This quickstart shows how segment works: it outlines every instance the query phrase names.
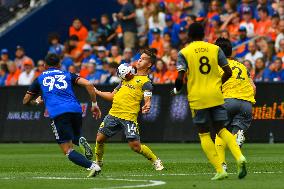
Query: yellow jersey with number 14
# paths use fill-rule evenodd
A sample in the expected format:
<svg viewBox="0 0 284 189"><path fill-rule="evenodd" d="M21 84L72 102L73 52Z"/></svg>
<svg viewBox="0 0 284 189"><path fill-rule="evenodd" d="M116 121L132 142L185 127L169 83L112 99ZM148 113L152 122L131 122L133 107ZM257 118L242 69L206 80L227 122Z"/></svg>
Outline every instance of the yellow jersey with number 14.
<svg viewBox="0 0 284 189"><path fill-rule="evenodd" d="M134 78L129 81L125 81L127 80L122 81L121 85L117 90L113 98L112 108L110 109L109 114L115 117L126 120L130 121L137 122L137 119L140 108L141 101L143 100L143 87L145 83L150 82L150 79L146 76L134 76Z"/></svg>
<svg viewBox="0 0 284 189"><path fill-rule="evenodd" d="M191 43L180 51L180 52L184 57L187 63L187 77L188 79L187 83L188 97L190 108L196 110L208 108L224 104L224 98L221 91L221 87L222 83L220 74L218 68L218 59L219 47L213 44L201 41L196 41Z"/></svg>
<svg viewBox="0 0 284 189"><path fill-rule="evenodd" d="M222 91L224 96L224 98L234 98L248 101L254 104L255 103L254 92L252 85L251 87L250 78L247 69L243 64L238 62L234 60L228 59L229 65L232 70L232 75L229 80L224 83L222 87ZM219 67L220 73L221 75L225 72Z"/></svg>

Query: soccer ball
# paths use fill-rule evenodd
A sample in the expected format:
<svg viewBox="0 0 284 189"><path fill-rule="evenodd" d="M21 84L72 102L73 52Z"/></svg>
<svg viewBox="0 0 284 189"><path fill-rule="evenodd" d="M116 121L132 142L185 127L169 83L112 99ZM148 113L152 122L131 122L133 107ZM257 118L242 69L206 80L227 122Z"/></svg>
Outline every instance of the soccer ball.
<svg viewBox="0 0 284 189"><path fill-rule="evenodd" d="M135 69L131 66L126 65L128 64L121 64L118 68L117 73L118 77L119 77L123 80L127 80L127 81L131 80L134 76L135 72Z"/></svg>

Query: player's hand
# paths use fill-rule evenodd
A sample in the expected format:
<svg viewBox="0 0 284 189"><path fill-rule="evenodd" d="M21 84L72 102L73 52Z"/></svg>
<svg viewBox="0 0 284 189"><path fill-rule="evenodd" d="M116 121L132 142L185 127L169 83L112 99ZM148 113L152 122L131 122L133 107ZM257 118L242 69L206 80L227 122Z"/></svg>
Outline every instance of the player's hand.
<svg viewBox="0 0 284 189"><path fill-rule="evenodd" d="M150 104L145 104L142 108L142 113L145 114L146 114L150 112L150 108L151 108Z"/></svg>
<svg viewBox="0 0 284 189"><path fill-rule="evenodd" d="M35 101L37 105L41 105L45 102L43 101L41 96L40 97L39 95Z"/></svg>
<svg viewBox="0 0 284 189"><path fill-rule="evenodd" d="M94 118L96 119L100 119L101 117L101 111L98 105L95 103L96 104L92 104L91 111L93 115Z"/></svg>

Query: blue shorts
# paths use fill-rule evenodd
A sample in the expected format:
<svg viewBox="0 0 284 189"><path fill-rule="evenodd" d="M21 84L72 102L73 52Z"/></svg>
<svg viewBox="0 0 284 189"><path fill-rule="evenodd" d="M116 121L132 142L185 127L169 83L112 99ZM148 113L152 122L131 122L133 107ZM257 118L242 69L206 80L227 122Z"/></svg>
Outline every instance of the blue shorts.
<svg viewBox="0 0 284 189"><path fill-rule="evenodd" d="M52 122L51 126L57 142L59 144L67 143L72 140L73 144L78 145L79 141L80 136L81 138L82 122L82 114L80 113L65 113L55 117L52 121Z"/></svg>
<svg viewBox="0 0 284 189"><path fill-rule="evenodd" d="M122 119L109 115L107 115L104 119L101 125L100 124L99 132L103 134L108 137L111 137L122 130L123 130L127 140L140 140L140 138L138 124L132 121L130 121Z"/></svg>
<svg viewBox="0 0 284 189"><path fill-rule="evenodd" d="M197 110L192 110L193 123L196 125L202 124L203 126L204 124L209 126L212 122L217 122L221 121L225 122L228 118L227 116L227 112L225 108L221 105L219 106L217 106L209 108Z"/></svg>

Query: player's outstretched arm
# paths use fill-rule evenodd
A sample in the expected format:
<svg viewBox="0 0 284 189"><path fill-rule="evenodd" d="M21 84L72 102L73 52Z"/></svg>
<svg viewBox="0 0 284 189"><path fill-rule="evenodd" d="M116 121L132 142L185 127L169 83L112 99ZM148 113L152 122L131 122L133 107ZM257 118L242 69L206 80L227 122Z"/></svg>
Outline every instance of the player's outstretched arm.
<svg viewBox="0 0 284 189"><path fill-rule="evenodd" d="M37 78L36 78L31 85L25 95L23 99L23 104L26 105L33 105L37 106L41 104L43 104L43 101L40 95L38 98L34 99L36 95L37 96L39 94L40 90L40 86Z"/></svg>
<svg viewBox="0 0 284 189"><path fill-rule="evenodd" d="M95 88L95 93L99 96L103 98L105 100L109 101L113 101L114 93L115 95L116 91L115 89L113 92L105 92L99 91L99 90Z"/></svg>
<svg viewBox="0 0 284 189"><path fill-rule="evenodd" d="M92 106L91 110L93 113L93 117L97 118L95 119L101 118L101 112L99 107L97 103L95 90L93 86L93 84L92 84L87 80L83 78L78 78L76 83L81 86L85 87L85 88L89 94L92 101Z"/></svg>

